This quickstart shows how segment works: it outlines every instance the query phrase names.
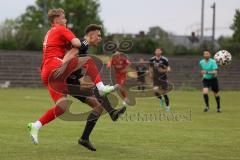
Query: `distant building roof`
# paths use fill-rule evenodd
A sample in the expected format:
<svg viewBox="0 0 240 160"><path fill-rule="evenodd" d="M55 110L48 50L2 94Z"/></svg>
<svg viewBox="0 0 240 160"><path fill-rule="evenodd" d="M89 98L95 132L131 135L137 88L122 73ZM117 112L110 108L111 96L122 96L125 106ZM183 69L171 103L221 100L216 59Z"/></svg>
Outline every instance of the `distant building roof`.
<svg viewBox="0 0 240 160"><path fill-rule="evenodd" d="M169 35L169 39L176 45L180 45L184 46L188 48L195 47L197 47L201 45L200 37L198 37L193 34L191 35L193 36L177 35ZM211 43L212 41L212 37L210 36L205 36L202 41ZM219 46L219 45L215 40L215 46Z"/></svg>

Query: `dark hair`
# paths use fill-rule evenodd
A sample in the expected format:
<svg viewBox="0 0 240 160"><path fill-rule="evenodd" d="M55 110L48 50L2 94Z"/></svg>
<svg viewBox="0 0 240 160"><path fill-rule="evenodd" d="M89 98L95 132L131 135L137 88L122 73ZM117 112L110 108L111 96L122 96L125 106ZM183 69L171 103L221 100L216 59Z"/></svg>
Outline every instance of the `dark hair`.
<svg viewBox="0 0 240 160"><path fill-rule="evenodd" d="M50 9L48 12L48 18L51 23L53 23L53 22L55 18L60 16L61 14L65 14L63 9L59 8L57 9Z"/></svg>
<svg viewBox="0 0 240 160"><path fill-rule="evenodd" d="M205 50L202 52L209 52L207 53L211 54L210 50Z"/></svg>
<svg viewBox="0 0 240 160"><path fill-rule="evenodd" d="M101 31L102 30L102 26L100 25L95 24L92 24L88 25L85 29L85 34L87 34L92 31L98 30Z"/></svg>

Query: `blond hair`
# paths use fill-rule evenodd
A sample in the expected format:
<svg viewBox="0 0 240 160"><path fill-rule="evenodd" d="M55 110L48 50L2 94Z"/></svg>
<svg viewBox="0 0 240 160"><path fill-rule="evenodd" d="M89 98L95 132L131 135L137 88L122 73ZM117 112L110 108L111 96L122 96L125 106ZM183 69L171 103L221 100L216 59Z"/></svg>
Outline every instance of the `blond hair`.
<svg viewBox="0 0 240 160"><path fill-rule="evenodd" d="M61 14L65 14L64 10L61 8L57 8L59 9L50 9L48 12L48 18L51 23L53 23L53 22L55 18L60 16Z"/></svg>

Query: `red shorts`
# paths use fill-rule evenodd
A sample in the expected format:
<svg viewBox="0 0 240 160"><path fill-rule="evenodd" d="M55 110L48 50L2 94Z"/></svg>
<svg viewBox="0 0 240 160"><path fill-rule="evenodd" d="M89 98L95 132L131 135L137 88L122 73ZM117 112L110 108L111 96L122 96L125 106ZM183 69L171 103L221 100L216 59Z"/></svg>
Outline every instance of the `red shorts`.
<svg viewBox="0 0 240 160"><path fill-rule="evenodd" d="M116 82L116 83L120 85L124 85L127 78L127 73L124 73L120 72L115 74Z"/></svg>
<svg viewBox="0 0 240 160"><path fill-rule="evenodd" d="M46 61L45 62L42 68L41 73L41 78L43 82L47 87L54 102L56 102L61 98L66 97L68 91L67 86L66 80L69 75L77 68L78 63L78 59L77 57L72 59L68 62L63 64L62 60L58 58L53 58Z"/></svg>

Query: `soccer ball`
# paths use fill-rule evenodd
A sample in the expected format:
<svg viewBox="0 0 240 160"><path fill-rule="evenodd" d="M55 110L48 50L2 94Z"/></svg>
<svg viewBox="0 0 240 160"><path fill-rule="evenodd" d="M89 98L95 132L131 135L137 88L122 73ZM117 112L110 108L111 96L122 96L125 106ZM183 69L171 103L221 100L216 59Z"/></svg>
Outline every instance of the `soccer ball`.
<svg viewBox="0 0 240 160"><path fill-rule="evenodd" d="M214 60L215 59L218 65L223 66L230 64L232 60L232 56L231 55L228 51L224 50L222 50L218 51L214 56Z"/></svg>

